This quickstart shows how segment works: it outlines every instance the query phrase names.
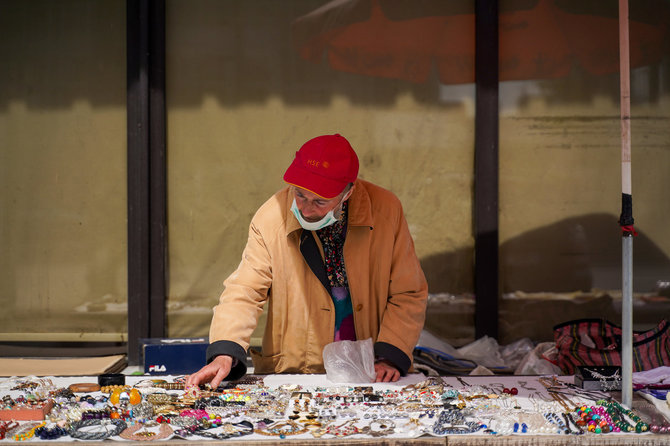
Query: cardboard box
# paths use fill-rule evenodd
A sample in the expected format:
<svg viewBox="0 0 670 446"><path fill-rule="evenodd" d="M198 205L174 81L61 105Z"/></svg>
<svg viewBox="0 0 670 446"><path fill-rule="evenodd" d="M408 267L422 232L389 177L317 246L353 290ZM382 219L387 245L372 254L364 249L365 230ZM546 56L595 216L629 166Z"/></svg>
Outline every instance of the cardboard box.
<svg viewBox="0 0 670 446"><path fill-rule="evenodd" d="M140 340L140 353L144 366L144 372L153 375L176 375L189 374L197 371L206 364L206 349L209 344L207 338L145 338Z"/></svg>

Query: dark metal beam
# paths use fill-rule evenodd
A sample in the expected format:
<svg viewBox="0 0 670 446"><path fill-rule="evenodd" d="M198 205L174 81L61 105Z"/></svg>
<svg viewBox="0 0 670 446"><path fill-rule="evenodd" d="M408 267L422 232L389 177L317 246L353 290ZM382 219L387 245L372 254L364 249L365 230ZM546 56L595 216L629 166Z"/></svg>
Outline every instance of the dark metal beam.
<svg viewBox="0 0 670 446"><path fill-rule="evenodd" d="M149 331L150 337L165 337L166 309L167 246L166 248L167 232L166 133L165 72L165 0L152 0L150 10L150 53L149 80L150 160L149 170L150 176L150 303L150 312Z"/></svg>
<svg viewBox="0 0 670 446"><path fill-rule="evenodd" d="M132 365L139 364L139 339L147 337L163 337L165 324L165 249L166 210L165 175L165 113L164 86L165 36L164 2L160 0L127 0L127 149L128 239L128 362Z"/></svg>
<svg viewBox="0 0 670 446"><path fill-rule="evenodd" d="M499 116L498 103L499 86L498 63L498 0L475 0L475 86L476 90L475 145L474 211L475 241L475 264L474 268L475 292L475 337L479 338L485 335L498 338L499 281L499 274L498 185L499 152L498 141L499 132L498 123Z"/></svg>

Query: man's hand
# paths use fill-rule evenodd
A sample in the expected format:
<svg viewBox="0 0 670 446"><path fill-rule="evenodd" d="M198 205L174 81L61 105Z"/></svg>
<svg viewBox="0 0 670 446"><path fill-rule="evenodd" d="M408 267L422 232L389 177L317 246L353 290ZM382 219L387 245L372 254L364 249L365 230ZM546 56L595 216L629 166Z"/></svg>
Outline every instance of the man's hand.
<svg viewBox="0 0 670 446"><path fill-rule="evenodd" d="M188 376L186 382L186 386L189 387L197 386L205 382L209 382L212 389L216 389L223 380L227 377L231 370L233 359L231 356L225 355L221 355L214 358L210 363L203 367L197 372Z"/></svg>
<svg viewBox="0 0 670 446"><path fill-rule="evenodd" d="M380 360L375 362L374 366L376 375L376 382L395 382L400 378L400 374L399 370L388 362L384 360Z"/></svg>

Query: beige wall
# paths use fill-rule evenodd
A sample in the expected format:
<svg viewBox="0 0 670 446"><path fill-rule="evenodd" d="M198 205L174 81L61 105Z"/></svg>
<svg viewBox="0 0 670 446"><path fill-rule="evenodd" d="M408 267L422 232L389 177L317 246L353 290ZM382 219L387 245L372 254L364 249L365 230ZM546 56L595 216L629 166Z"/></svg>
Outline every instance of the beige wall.
<svg viewBox="0 0 670 446"><path fill-rule="evenodd" d="M15 1L3 2L0 8L0 58L3 62L0 71L0 250L0 340L34 340L32 333L47 333L50 340L119 340L126 331L126 165L125 62L125 4L117 1Z"/></svg>
<svg viewBox="0 0 670 446"><path fill-rule="evenodd" d="M619 104L619 76L615 74L594 79L585 76L549 81L510 83L501 87L508 98L501 111L501 153L500 213L502 282L504 291L566 291L615 290L621 287L621 235L618 220L621 209L621 130ZM670 235L667 229L670 218L670 95L667 90L669 74L667 64L659 69L637 69L632 71L632 176L633 210L638 237L634 241L634 286L636 291L649 292L656 288L656 282L670 277ZM535 87L542 94L514 96L511 92ZM649 92L658 91L659 71L667 88L661 96L655 96Z"/></svg>

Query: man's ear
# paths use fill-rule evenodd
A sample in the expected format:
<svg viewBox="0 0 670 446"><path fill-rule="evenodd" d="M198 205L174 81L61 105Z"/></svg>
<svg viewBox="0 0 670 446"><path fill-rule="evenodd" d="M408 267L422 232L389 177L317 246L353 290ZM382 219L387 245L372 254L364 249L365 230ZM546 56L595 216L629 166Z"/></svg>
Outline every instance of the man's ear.
<svg viewBox="0 0 670 446"><path fill-rule="evenodd" d="M353 194L353 192L355 188L355 183L349 190L342 201L345 201L350 198Z"/></svg>

